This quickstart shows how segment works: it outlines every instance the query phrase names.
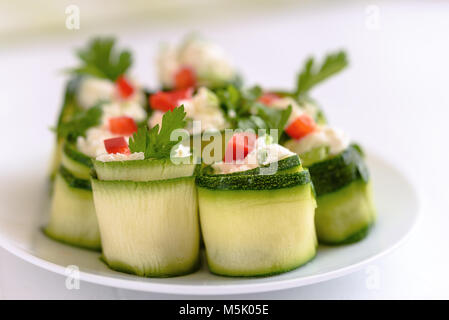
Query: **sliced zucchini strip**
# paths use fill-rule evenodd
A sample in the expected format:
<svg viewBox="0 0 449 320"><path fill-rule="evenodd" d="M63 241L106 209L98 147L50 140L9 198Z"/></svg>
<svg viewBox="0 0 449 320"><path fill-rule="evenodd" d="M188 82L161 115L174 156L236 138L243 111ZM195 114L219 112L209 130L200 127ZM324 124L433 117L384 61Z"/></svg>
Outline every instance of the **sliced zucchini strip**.
<svg viewBox="0 0 449 320"><path fill-rule="evenodd" d="M313 164L309 168L317 195L317 201L318 207L316 211L315 222L317 229L317 234L319 242L325 244L332 244L336 245L349 243L361 240L368 232L375 219L376 215L372 198L372 193L368 169L364 161L360 147L352 145L340 154L327 160Z"/></svg>
<svg viewBox="0 0 449 320"><path fill-rule="evenodd" d="M318 207L316 211L315 221L319 243L334 245L351 243L361 240L366 236L376 217L372 196L371 183L367 183L361 180L357 180L344 187L334 192L325 194L317 197Z"/></svg>
<svg viewBox="0 0 449 320"><path fill-rule="evenodd" d="M293 155L280 160L277 162L277 166L273 168L274 172L268 172L269 174L278 173L292 173L302 171L301 161L298 155ZM225 176L248 175L261 175L263 168L270 168L270 163L253 169L225 174L215 173L212 166L206 166L202 171L202 175L211 175L220 176L227 175Z"/></svg>
<svg viewBox="0 0 449 320"><path fill-rule="evenodd" d="M344 187L352 182L360 179L366 182L369 182L369 172L361 154L354 146L350 146L341 153L327 160L316 163L308 167L313 181L316 192L318 196L332 192Z"/></svg>
<svg viewBox="0 0 449 320"><path fill-rule="evenodd" d="M317 243L314 222L314 216L316 204L313 190L307 170L296 173L281 175L255 176L243 175L239 176L229 175L220 177L216 176L201 176L197 177L200 218L202 233L204 240L209 268L213 273L228 276L262 276L280 273L294 269L306 263L315 256Z"/></svg>
<svg viewBox="0 0 449 320"><path fill-rule="evenodd" d="M152 277L166 277L186 274L196 270L199 262L199 230L197 196L194 177L184 177L172 179L146 182L124 181L103 181L93 178L92 183L95 206L101 232L104 259L111 269L141 276Z"/></svg>
<svg viewBox="0 0 449 320"><path fill-rule="evenodd" d="M169 159L151 159L127 161L117 161L105 162L94 160L92 160L97 176L99 180L122 181L145 181L162 180L180 177L186 177L194 175L197 165L193 163L193 161L191 158L185 159L187 163L174 163Z"/></svg>
<svg viewBox="0 0 449 320"><path fill-rule="evenodd" d="M78 151L75 147L67 143L66 142L63 148L62 159L61 163L63 167L67 169L72 175L79 179L90 180L90 173L93 166L92 165L91 158Z"/></svg>
<svg viewBox="0 0 449 320"><path fill-rule="evenodd" d="M68 244L85 248L96 250L100 250L101 246L100 235L89 180L78 180L65 169L61 167L60 171L56 176L53 195L51 204L50 221L44 230L45 234L54 239Z"/></svg>

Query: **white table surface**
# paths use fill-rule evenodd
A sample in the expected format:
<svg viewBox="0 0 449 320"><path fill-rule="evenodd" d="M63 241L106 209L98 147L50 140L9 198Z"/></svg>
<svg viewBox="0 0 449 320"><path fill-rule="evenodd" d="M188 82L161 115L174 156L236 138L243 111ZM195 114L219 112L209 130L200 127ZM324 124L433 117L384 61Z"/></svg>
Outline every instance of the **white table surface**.
<svg viewBox="0 0 449 320"><path fill-rule="evenodd" d="M51 150L52 134L46 130L53 122L60 102L64 78L58 71L74 63L71 48L82 44L88 35L107 31L118 35L122 43L131 45L137 51L135 73L146 85L156 84L153 63L157 45L161 40L178 38L187 30L199 30L223 46L243 72L248 82L276 86L290 86L301 62L310 53L320 55L335 48L346 48L350 54L351 66L349 70L314 91L313 95L324 106L331 123L346 129L355 139L395 165L408 175L420 194L420 221L408 241L397 250L362 270L339 279L299 288L268 293L214 297L222 299L316 299L449 298L449 199L448 149L449 131L449 3L441 1L427 1L389 2L356 2L327 8L287 6L284 10L263 11L232 16L227 13L216 19L182 20L178 23L146 22L125 30L112 27L91 27L77 31L64 30L59 33L26 41L0 42L0 132L3 140L16 137L18 150ZM203 298L128 291L82 282L79 290L66 290L65 278L34 266L0 249L0 299L106 299L129 298L142 299ZM11 155L14 150L2 150L0 161L0 174L18 163ZM18 129L36 121L43 124L39 133ZM37 145L32 143L37 133L48 143ZM10 117L18 110L25 110L25 118ZM372 24L372 13L378 11L378 24Z"/></svg>

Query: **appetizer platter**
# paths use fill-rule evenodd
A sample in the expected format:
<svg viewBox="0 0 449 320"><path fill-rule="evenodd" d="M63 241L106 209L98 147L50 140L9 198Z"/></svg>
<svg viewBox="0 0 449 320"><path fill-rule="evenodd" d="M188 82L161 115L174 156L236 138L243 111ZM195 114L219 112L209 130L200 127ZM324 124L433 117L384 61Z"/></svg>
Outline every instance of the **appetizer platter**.
<svg viewBox="0 0 449 320"><path fill-rule="evenodd" d="M49 192L45 221L33 219L34 245L22 252L6 241L0 241L4 247L27 260L62 274L67 265L79 266L83 280L126 288L173 293L207 294L255 292L286 288L326 280L353 271L396 246L410 230L416 217L401 218L401 212L416 212L412 203L381 204L390 194L385 188L376 188L377 178L396 177L388 188L400 188L413 199L414 191L400 174L379 159L369 154L344 131L333 126L310 93L315 86L345 69L349 63L344 51L332 52L318 62L313 58L307 59L298 74L294 89L286 90L246 84L235 67L229 63L221 48L197 36L190 36L177 46L166 45L160 50L156 66L160 87L148 88L132 76L132 52L122 48L111 38L94 38L76 52L80 63L70 68L59 116L54 129L55 139L48 179ZM391 208L399 212L395 216L384 214ZM10 233L3 227L2 240Z"/></svg>

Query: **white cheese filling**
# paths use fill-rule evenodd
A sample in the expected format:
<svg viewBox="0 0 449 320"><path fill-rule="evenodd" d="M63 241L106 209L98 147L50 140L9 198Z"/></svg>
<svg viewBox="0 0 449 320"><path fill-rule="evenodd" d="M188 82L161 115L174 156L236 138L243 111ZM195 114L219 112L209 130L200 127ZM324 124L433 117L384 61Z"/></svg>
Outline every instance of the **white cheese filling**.
<svg viewBox="0 0 449 320"><path fill-rule="evenodd" d="M78 102L81 107L87 109L92 107L98 104L98 103L112 100L114 97L116 88L114 83L108 79L104 79L92 77L87 77L82 79L80 85L78 89L77 96Z"/></svg>
<svg viewBox="0 0 449 320"><path fill-rule="evenodd" d="M147 115L144 109L141 104L140 104L135 101L126 101L118 102L120 101L115 101L103 105L102 109L103 111L102 117L102 121L103 125L108 126L109 119L111 118L125 116L132 118L137 122L144 121Z"/></svg>
<svg viewBox="0 0 449 320"><path fill-rule="evenodd" d="M103 154L107 154L104 144L104 140L108 139L122 136L123 135L114 134L110 132L106 125L99 127L95 127L91 128L86 131L85 137L81 136L77 138L77 147L79 151L85 154L90 157L95 158ZM129 137L124 137L128 143Z"/></svg>
<svg viewBox="0 0 449 320"><path fill-rule="evenodd" d="M104 140L116 137L123 136L123 135L114 134L109 131L109 118L125 116L132 118L137 122L145 121L147 115L144 109L145 95L136 82L130 80L135 89L134 95L126 99L119 98L117 94L115 83L109 80L91 77L86 77L81 83L78 92L78 101L81 106L86 109L94 106L100 102L105 102L102 106L102 117L100 126L87 129L85 137L77 137L77 147L79 151L91 157L95 158L101 155L108 155L104 145ZM129 137L124 137L128 141Z"/></svg>
<svg viewBox="0 0 449 320"><path fill-rule="evenodd" d="M85 109L91 108L101 102L105 102L114 101L124 103L132 103L142 105L145 103L145 96L139 85L133 79L128 79L134 88L134 93L130 97L123 101L118 95L115 83L107 79L104 79L92 77L84 77L81 81L77 94L77 99L80 106Z"/></svg>
<svg viewBox="0 0 449 320"><path fill-rule="evenodd" d="M184 105L184 109L186 113L186 117L201 123L201 131L210 130L221 130L226 128L229 126L219 105L218 97L211 91L205 87L201 87L198 91L192 98L179 101L177 105ZM155 110L148 121L149 127L153 127L157 124L161 125L164 112ZM187 129L191 134L193 128L189 127Z"/></svg>
<svg viewBox="0 0 449 320"><path fill-rule="evenodd" d="M298 154L303 154L312 150L319 147L325 146L329 147L329 154L334 155L340 153L348 147L350 143L350 139L343 131L339 129L326 126L321 126L317 131L313 132L298 140L293 140L289 142L289 146L290 150Z"/></svg>
<svg viewBox="0 0 449 320"><path fill-rule="evenodd" d="M296 119L304 113L308 115L314 119L316 116L318 110L317 107L310 103L305 103L300 106L293 98L289 97L283 97L275 100L270 104L270 107L281 109L287 109L290 104L292 107L292 111L286 125L286 128L290 124Z"/></svg>
<svg viewBox="0 0 449 320"><path fill-rule="evenodd" d="M104 162L121 161L140 160L144 160L144 153L142 152L135 152L137 153L125 154L118 153L114 154L103 154L96 157L96 160Z"/></svg>
<svg viewBox="0 0 449 320"><path fill-rule="evenodd" d="M243 171L252 169L278 161L296 154L279 144L273 143L273 139L268 134L257 139L255 143L254 148L243 160L232 163L219 162L212 165L213 168L216 172L224 174Z"/></svg>
<svg viewBox="0 0 449 320"><path fill-rule="evenodd" d="M162 47L157 60L159 79L164 86L172 88L174 85L174 78L177 71L183 67L191 67L195 73L199 85L212 86L215 84L231 81L235 76L234 70L228 60L222 49L214 44L194 36L189 38L183 43L177 47L166 45Z"/></svg>

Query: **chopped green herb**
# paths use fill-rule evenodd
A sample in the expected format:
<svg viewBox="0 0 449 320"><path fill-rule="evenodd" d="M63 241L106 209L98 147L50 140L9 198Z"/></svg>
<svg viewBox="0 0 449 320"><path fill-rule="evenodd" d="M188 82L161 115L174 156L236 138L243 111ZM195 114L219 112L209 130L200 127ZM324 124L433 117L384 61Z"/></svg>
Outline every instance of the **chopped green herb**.
<svg viewBox="0 0 449 320"><path fill-rule="evenodd" d="M59 138L67 139L69 141L74 142L78 136L84 136L87 129L100 124L102 114L102 110L100 105L98 105L89 109L80 111L74 114L73 118L69 121L60 123L56 130Z"/></svg>
<svg viewBox="0 0 449 320"><path fill-rule="evenodd" d="M220 101L220 105L232 128L239 128L244 130L248 129L252 129L256 130L261 129L278 129L280 136L282 133L285 125L291 112L291 107L284 110L274 108L270 108L258 102L258 98L262 95L262 90L258 85L248 89L240 90L234 86L230 85L228 87L217 91L217 95Z"/></svg>
<svg viewBox="0 0 449 320"><path fill-rule="evenodd" d="M295 92L296 96L300 96L308 92L311 88L335 74L336 74L348 66L348 62L346 54L343 50L338 52L327 55L323 62L321 66L317 66L313 57L310 57L305 63L303 69L298 76L297 81L297 86Z"/></svg>
<svg viewBox="0 0 449 320"><path fill-rule="evenodd" d="M127 50L120 50L114 48L115 42L115 38L94 38L88 45L87 47L82 49L76 53L82 62L80 66L71 70L70 71L76 74L89 75L102 78L110 79L111 81L115 81L118 77L126 72L132 63L132 54Z"/></svg>
<svg viewBox="0 0 449 320"><path fill-rule="evenodd" d="M172 141L170 138L172 132L177 129L183 129L186 124L184 106L182 105L170 111L168 111L163 115L161 127L157 125L150 129L145 126L140 127L130 140L129 143L130 152L144 152L146 158L155 158L159 159L164 158L169 158L171 150L180 141Z"/></svg>

